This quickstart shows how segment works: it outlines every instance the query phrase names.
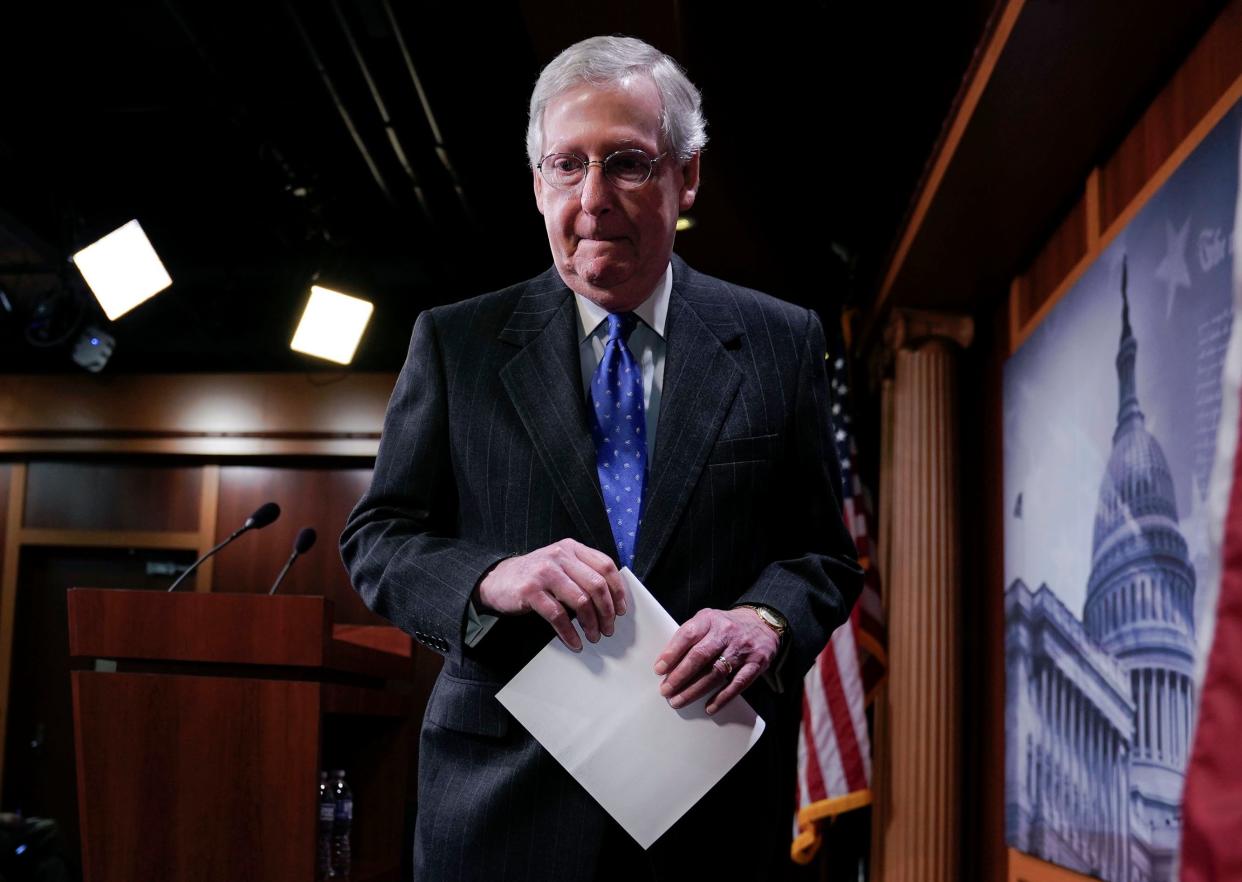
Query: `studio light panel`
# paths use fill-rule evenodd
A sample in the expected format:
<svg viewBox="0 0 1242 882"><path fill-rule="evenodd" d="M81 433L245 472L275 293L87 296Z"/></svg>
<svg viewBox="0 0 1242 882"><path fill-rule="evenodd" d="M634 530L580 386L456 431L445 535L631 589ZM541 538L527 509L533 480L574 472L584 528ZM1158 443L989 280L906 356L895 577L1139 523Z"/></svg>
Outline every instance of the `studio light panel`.
<svg viewBox="0 0 1242 882"><path fill-rule="evenodd" d="M72 259L109 319L114 320L171 285L172 280L137 220L132 220L73 255Z"/></svg>
<svg viewBox="0 0 1242 882"><path fill-rule="evenodd" d="M349 364L352 360L359 342L373 312L373 303L319 286L312 286L310 297L289 347L295 351L343 364Z"/></svg>

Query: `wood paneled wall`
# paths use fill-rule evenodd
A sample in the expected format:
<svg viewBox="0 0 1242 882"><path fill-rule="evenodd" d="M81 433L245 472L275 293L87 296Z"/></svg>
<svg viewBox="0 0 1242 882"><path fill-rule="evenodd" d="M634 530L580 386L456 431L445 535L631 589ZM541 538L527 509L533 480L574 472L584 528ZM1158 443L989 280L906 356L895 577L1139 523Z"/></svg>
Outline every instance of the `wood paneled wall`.
<svg viewBox="0 0 1242 882"><path fill-rule="evenodd" d="M28 464L26 471L26 495L22 523L24 529L140 532L165 531L195 533L199 530L200 502L203 494L201 466L170 466L68 461L36 461Z"/></svg>
<svg viewBox="0 0 1242 882"><path fill-rule="evenodd" d="M1030 266L1013 282L1010 300L1010 352L1016 349L1064 294L1237 101L1242 95L1242 1L1229 3L1113 152L1083 181L1082 194L1043 243L1036 245Z"/></svg>
<svg viewBox="0 0 1242 882"><path fill-rule="evenodd" d="M1012 295L1013 317L1020 327L1027 325L1048 297L1075 268L1088 252L1088 201L1084 194L1074 205L1035 257L1026 273L1014 280Z"/></svg>
<svg viewBox="0 0 1242 882"><path fill-rule="evenodd" d="M215 533L216 541L222 541L260 505L270 500L282 505L282 518L262 530L238 539L235 547L217 557L212 590L236 592L267 592L292 550L293 541L302 527L315 528L318 540L311 550L297 560L279 589L281 593L322 595L334 601L336 620L343 623L381 625L387 623L369 611L352 588L338 552L338 541L347 515L370 483L371 467L319 468L224 465L219 470L219 505Z"/></svg>
<svg viewBox="0 0 1242 882"><path fill-rule="evenodd" d="M1180 153L1189 142L1199 143L1194 133L1223 95L1227 94L1242 72L1242 5L1235 2L1227 5L1215 23L1117 148L1100 167L1100 218L1102 231L1113 227L1134 203L1149 193L1167 161Z"/></svg>
<svg viewBox="0 0 1242 882"><path fill-rule="evenodd" d="M323 595L334 601L338 623L387 624L368 611L352 589L337 550L338 537L349 512L367 485L393 375L345 375L325 382L303 375L58 376L0 378L0 453L9 459L0 464L0 669L0 738L10 737L10 704L49 684L33 683L24 660L18 677L13 656L19 609L36 618L58 607L50 598L31 604L28 595L68 587L39 577L39 573L90 573L72 562L91 559L91 548L108 560L133 559L145 588L170 583L173 575L146 576L141 559L184 565L233 532L256 507L271 499L282 505L282 517L274 524L245 536L202 567L180 590L267 591L291 552L294 537L304 525L317 530L318 543L292 567L281 591ZM113 587L117 573L99 571L99 586ZM23 638L23 654L40 644Z"/></svg>

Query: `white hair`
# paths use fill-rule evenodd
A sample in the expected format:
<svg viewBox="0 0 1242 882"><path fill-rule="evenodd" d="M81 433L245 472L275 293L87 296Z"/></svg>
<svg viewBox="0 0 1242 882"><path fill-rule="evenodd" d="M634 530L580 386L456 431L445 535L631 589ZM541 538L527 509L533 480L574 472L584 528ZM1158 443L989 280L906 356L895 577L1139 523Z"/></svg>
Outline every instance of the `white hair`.
<svg viewBox="0 0 1242 882"><path fill-rule="evenodd" d="M639 39L619 36L597 36L579 42L566 49L542 70L531 96L526 142L528 157L532 168L542 159L544 113L549 103L563 92L584 84L604 88L619 86L626 78L636 75L648 76L656 87L661 99L660 126L664 147L685 163L707 144L706 122L701 109L701 95L680 66L669 56Z"/></svg>

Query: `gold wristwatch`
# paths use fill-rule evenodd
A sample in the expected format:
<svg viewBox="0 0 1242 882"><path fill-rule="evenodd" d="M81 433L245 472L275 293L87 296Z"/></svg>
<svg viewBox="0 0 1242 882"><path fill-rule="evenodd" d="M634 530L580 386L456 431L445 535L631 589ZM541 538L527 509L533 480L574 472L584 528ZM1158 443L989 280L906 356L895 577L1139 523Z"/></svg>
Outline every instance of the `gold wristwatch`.
<svg viewBox="0 0 1242 882"><path fill-rule="evenodd" d="M737 608L749 608L755 611L765 624L772 628L776 632L778 639L783 640L788 628L787 620L777 611L767 606L747 603L749 604L739 604Z"/></svg>

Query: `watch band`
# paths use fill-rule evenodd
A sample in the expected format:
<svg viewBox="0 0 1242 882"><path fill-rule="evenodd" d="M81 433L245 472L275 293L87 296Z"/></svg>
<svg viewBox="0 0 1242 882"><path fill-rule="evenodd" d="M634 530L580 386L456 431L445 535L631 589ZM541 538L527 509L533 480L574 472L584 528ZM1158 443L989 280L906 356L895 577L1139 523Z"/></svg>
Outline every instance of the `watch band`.
<svg viewBox="0 0 1242 882"><path fill-rule="evenodd" d="M772 608L760 604L744 603L734 608L748 608L754 610L764 623L775 631L779 639L783 639L788 629L788 625L785 617Z"/></svg>

